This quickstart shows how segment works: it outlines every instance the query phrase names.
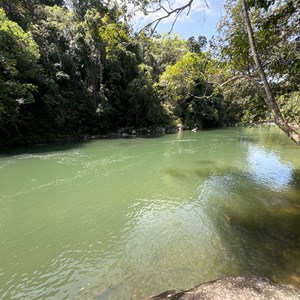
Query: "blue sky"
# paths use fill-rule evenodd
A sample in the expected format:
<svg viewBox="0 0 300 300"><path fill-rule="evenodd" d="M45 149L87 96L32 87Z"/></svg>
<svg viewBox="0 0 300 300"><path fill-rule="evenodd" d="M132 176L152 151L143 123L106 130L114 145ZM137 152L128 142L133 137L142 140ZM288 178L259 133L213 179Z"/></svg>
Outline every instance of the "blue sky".
<svg viewBox="0 0 300 300"><path fill-rule="evenodd" d="M194 0L192 8L188 16L187 11L183 12L176 22L172 32L178 34L187 39L191 36L195 36L196 38L201 35L206 36L208 40L214 35L216 34L216 27L218 22L224 14L223 4L223 0L207 0L209 7L206 6L204 0ZM137 28L142 28L148 21L148 23L156 17L161 16L162 12L155 15L151 15L146 17L138 13L136 21ZM156 30L160 33L169 32L172 27L173 17L160 23ZM179 7L188 2L188 0L173 0L169 1L174 5L171 7Z"/></svg>

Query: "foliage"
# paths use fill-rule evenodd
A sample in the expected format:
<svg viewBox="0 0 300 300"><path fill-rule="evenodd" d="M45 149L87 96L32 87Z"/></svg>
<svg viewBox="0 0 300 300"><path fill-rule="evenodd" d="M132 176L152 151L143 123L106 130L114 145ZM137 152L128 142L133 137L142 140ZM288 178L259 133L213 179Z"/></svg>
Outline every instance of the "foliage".
<svg viewBox="0 0 300 300"><path fill-rule="evenodd" d="M203 52L204 49L207 43L207 40L205 36L199 36L197 41L196 42L195 37L191 36L187 41L187 45L189 49L190 52L200 53Z"/></svg>
<svg viewBox="0 0 300 300"><path fill-rule="evenodd" d="M165 71L160 77L158 85L160 88L160 93L165 100L165 104L168 109L175 117L179 117L181 122L182 123L189 128L198 127L214 127L222 124L222 98L213 94L213 86L208 82L206 78L209 59L208 55L189 52L175 64L167 67Z"/></svg>
<svg viewBox="0 0 300 300"><path fill-rule="evenodd" d="M138 78L132 80L128 87L128 92L129 100L130 107L128 115L128 124L134 126L138 128L162 124L166 124L168 121L168 117L160 103L159 95L156 91L150 76L144 76L145 69L145 65L140 65L139 68L140 70Z"/></svg>
<svg viewBox="0 0 300 300"><path fill-rule="evenodd" d="M14 135L19 135L18 127L22 126L22 119L20 116L19 111L21 106L30 103L34 101L34 93L38 90L34 83L33 79L36 75L36 63L40 56L38 47L30 33L26 33L18 24L8 19L3 9L0 7L0 132L3 137L10 138Z"/></svg>
<svg viewBox="0 0 300 300"><path fill-rule="evenodd" d="M280 96L278 100L279 105L283 114L288 122L293 124L297 126L300 126L300 92L291 92L293 93L288 93Z"/></svg>
<svg viewBox="0 0 300 300"><path fill-rule="evenodd" d="M260 113L265 109L259 105L261 98L252 85L242 80L237 85L233 82L221 89L215 89L233 75L247 71L255 74L252 60L249 56L249 48L244 31L239 28L241 21L238 17L238 7L233 5L232 16L225 21L223 29L225 38L221 43L223 56L219 61L206 51L206 37L190 37L187 41L176 35L163 36L156 33L150 36L145 32L138 34L134 33L126 18L126 7L94 0L84 1L73 0L65 2L60 0L1 0L0 21L0 112L1 138L6 139L8 143L21 142L46 141L62 134L76 136L101 133L124 127L142 127L168 125L180 122L188 128L221 126L239 122L243 119L267 119L267 115ZM269 59L269 77L284 72L281 80L273 79L274 88L278 90L278 97L284 88L286 96L279 99L291 99L290 95L297 90L297 43L289 39L281 60ZM264 23L262 16L267 13L255 13L258 28L271 28L278 21L288 24L283 22L282 13L276 13L276 22L269 16L269 23ZM283 100L282 106L285 111L290 112ZM285 65L291 63L296 67L288 69Z"/></svg>
<svg viewBox="0 0 300 300"><path fill-rule="evenodd" d="M297 37L299 33L299 6L296 1L252 1L247 2L251 12L251 19L257 51L277 102L284 96L299 90L298 83L300 62L299 49L297 49ZM224 85L222 89L226 99L226 95L233 94L225 90L233 89L235 94L235 99L240 98L240 105L245 105L243 119L247 122L261 121L270 120L270 114L266 114L266 107L263 103L262 93L257 89L261 84L260 79L252 57L240 1L226 1L225 7L227 12L219 27L219 36L215 44L215 48L221 54L219 57L221 61L226 62L221 66L226 69L227 76L223 79L226 81L230 78L238 78L239 80L234 83ZM243 90L248 90L248 97L251 101L244 102ZM292 116L285 115L290 120Z"/></svg>

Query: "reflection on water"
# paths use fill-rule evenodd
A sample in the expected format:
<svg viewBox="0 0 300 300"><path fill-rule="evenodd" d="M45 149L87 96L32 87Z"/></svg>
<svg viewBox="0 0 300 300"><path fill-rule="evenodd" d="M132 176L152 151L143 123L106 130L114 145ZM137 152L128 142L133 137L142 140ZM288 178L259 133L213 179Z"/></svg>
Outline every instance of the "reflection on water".
<svg viewBox="0 0 300 300"><path fill-rule="evenodd" d="M252 178L263 184L267 185L271 188L280 190L281 189L288 186L288 184L292 181L293 169L287 163L283 163L280 159L276 154L266 150L261 147L255 146L250 146L248 150L248 155L247 160L249 167L248 166Z"/></svg>
<svg viewBox="0 0 300 300"><path fill-rule="evenodd" d="M143 139L96 141L68 149L63 147L44 147L40 153L34 147L32 153L27 149L26 154L8 155L0 159L0 180L2 184L0 194L0 299L43 299L48 298L65 299L138 299L170 289L187 289L201 282L212 280L226 276L251 275L265 276L278 282L300 285L300 162L299 149L274 129L228 129L167 136L155 139Z"/></svg>

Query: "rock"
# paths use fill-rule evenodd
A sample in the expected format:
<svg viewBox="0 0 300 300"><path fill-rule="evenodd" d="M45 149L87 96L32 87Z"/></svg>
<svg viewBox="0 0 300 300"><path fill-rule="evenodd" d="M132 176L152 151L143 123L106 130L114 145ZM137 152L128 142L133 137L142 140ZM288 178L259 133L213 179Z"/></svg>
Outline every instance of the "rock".
<svg viewBox="0 0 300 300"><path fill-rule="evenodd" d="M230 277L214 281L201 284L189 290L180 290L168 291L146 299L147 300L241 300L245 299L250 300L300 300L300 289L297 288L291 285L283 285L277 284L267 279L253 276L247 277Z"/></svg>

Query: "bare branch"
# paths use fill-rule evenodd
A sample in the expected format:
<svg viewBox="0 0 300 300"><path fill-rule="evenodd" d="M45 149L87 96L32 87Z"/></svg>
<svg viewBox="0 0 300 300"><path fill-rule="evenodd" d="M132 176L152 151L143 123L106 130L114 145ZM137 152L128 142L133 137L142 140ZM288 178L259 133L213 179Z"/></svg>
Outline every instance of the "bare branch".
<svg viewBox="0 0 300 300"><path fill-rule="evenodd" d="M187 15L190 13L192 4L193 4L194 0L189 0L185 5L172 9L169 0L167 0L167 3L169 7L168 9L165 7L160 3L159 7L155 9L151 12L152 11L147 11L147 14L156 12L160 11L164 11L165 13L164 15L156 19L148 24L139 31L141 32L147 28L153 27L151 31L152 35L155 31L158 25L164 20L172 16L175 16L175 18L173 22L172 21L171 30L168 32L171 33L179 17L186 9L188 10ZM206 6L209 7L207 0L204 0Z"/></svg>
<svg viewBox="0 0 300 300"><path fill-rule="evenodd" d="M238 79L246 79L251 82L253 86L254 86L263 94L264 94L264 90L262 86L259 82L258 80L251 76L246 74L238 74L230 78L221 84L217 86L217 88L221 88L229 83Z"/></svg>
<svg viewBox="0 0 300 300"><path fill-rule="evenodd" d="M172 21L172 25L170 31L167 33L170 34L172 32L174 27L177 20L180 15L180 13L177 13L175 18L173 22Z"/></svg>

